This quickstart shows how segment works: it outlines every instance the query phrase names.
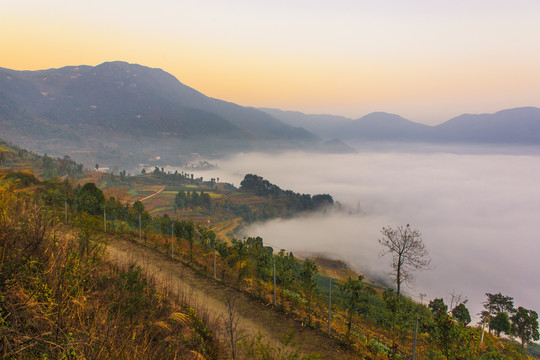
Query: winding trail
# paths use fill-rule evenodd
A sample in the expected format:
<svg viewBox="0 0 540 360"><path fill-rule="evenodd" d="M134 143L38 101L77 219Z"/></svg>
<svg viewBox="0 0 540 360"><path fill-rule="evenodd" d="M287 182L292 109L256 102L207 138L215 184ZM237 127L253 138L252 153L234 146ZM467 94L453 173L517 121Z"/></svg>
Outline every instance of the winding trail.
<svg viewBox="0 0 540 360"><path fill-rule="evenodd" d="M154 193L147 196L139 200L140 201L142 202L151 198L157 195L163 191L166 187L167 186L164 186L158 190Z"/></svg>
<svg viewBox="0 0 540 360"><path fill-rule="evenodd" d="M317 353L321 355L321 359L359 359L359 357L349 352L341 352L335 341L317 332L303 327L293 320L256 301L252 300L245 294L199 274L162 254L138 244L112 237L107 249L111 260L122 266L134 263L141 266L147 274L158 282L170 288L172 292L185 297L192 307L197 307L207 311L212 319L223 319L227 313L227 298L234 299L235 312L238 322L238 329L245 335L253 335L262 334L266 343L281 347L280 339L289 332L294 334L293 340L301 349L303 354Z"/></svg>

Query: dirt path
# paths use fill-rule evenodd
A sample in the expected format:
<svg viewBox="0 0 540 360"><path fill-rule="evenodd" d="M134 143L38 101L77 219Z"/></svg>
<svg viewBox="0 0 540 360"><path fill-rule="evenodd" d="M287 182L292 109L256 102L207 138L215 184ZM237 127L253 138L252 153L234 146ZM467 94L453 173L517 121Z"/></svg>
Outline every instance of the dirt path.
<svg viewBox="0 0 540 360"><path fill-rule="evenodd" d="M141 201L142 202L151 198L157 195L163 191L166 187L167 186L164 186L158 190L154 193L143 198L138 201Z"/></svg>
<svg viewBox="0 0 540 360"><path fill-rule="evenodd" d="M140 265L147 273L158 281L167 285L173 292L187 295L188 299L209 312L211 318L224 317L227 312L226 301L227 297L235 301L236 314L238 318L238 327L245 335L257 335L259 331L264 337L265 341L275 345L279 344L281 337L291 331L294 335L293 342L300 346L304 354L315 353L320 354L322 359L356 359L360 358L349 353L340 352L335 342L327 337L315 331L304 328L294 321L256 301L249 299L247 295L207 278L197 274L191 269L171 260L164 255L125 240L113 239L108 246L108 250L111 260L123 266L133 263Z"/></svg>

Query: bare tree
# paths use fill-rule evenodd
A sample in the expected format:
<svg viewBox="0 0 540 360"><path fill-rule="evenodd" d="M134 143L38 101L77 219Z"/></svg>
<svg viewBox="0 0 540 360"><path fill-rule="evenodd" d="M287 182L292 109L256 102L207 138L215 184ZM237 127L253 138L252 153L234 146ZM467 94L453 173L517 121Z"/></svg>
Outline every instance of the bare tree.
<svg viewBox="0 0 540 360"><path fill-rule="evenodd" d="M242 338L241 333L238 329L238 322L239 320L236 313L236 309L235 305L236 299L228 296L227 294L226 299L227 313L225 314L224 321L224 334L226 339L229 344L231 351L231 356L232 360L236 359L238 354L237 347L237 342Z"/></svg>
<svg viewBox="0 0 540 360"><path fill-rule="evenodd" d="M399 226L395 229L389 226L382 228L381 233L384 237L378 241L384 248L381 253L381 256L391 253L393 259L392 264L392 270L391 275L394 276L397 287L396 295L399 297L402 283L409 283L414 280L413 271L429 269L431 261L429 254L424 244L420 232L416 229L411 229L408 223L405 227Z"/></svg>
<svg viewBox="0 0 540 360"><path fill-rule="evenodd" d="M450 309L454 309L457 306L461 304L465 304L469 301L468 300L463 294L459 293L458 295L455 290L451 290L453 291L449 294L450 296Z"/></svg>

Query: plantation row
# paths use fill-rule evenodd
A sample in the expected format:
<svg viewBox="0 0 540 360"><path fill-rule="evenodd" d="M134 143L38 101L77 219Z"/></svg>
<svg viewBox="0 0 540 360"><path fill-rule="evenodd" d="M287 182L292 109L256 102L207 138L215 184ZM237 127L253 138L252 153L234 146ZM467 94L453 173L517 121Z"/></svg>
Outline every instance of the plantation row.
<svg viewBox="0 0 540 360"><path fill-rule="evenodd" d="M59 189L72 187L68 182L49 181L40 182L29 173L0 174L0 346L0 358L46 359L50 358L89 359L107 358L118 359L231 359L231 352L221 338L228 322L211 319L206 309L195 310L190 303L193 299L187 294L172 294L167 287L157 287L153 279L147 277L141 267L131 264L126 268L119 268L103 258L106 243L115 236L104 232L102 217L53 205ZM235 359L255 360L260 359L318 359L317 355L300 357L300 348L292 346L287 351L267 345L261 337L241 336L235 345ZM77 203L77 195L84 187L73 189L71 203ZM154 231L149 230L147 225L145 238L156 236ZM71 227L61 224L67 216ZM291 340L283 339L285 345ZM106 221L110 224L119 221Z"/></svg>
<svg viewBox="0 0 540 360"><path fill-rule="evenodd" d="M171 219L168 215L151 217L139 201L132 205L122 204L113 198L106 199L98 188L91 184L76 188L65 182L50 181L44 183L37 193L55 212L58 217L84 228L87 222L94 232L101 231L128 237L134 241L148 244L177 260L207 275L248 293L258 300L275 306L276 310L290 314L306 325L327 333L341 343L370 358L397 358L411 356L413 352L421 358L446 359L519 359L526 358L517 342L503 341L489 334L482 336L482 329L468 327L468 322L459 321L459 312L444 310L415 303L402 296L398 296L391 290L377 292L362 282L362 277L348 280L338 284L318 275L317 266L309 259L301 260L285 250L275 251L271 247L265 246L261 238L234 239L230 244L218 239L210 226L187 220ZM418 335L415 342L415 327Z"/></svg>

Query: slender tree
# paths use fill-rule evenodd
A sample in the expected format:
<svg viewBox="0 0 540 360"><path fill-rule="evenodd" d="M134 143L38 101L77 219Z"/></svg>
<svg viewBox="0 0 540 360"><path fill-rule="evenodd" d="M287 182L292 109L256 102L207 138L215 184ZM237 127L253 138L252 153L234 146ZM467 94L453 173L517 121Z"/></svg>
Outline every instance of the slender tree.
<svg viewBox="0 0 540 360"><path fill-rule="evenodd" d="M513 298L509 296L503 295L500 293L494 294L486 293L487 300L483 304L485 309L491 308L492 313L497 313L501 312L514 313L515 311L513 303Z"/></svg>
<svg viewBox="0 0 540 360"><path fill-rule="evenodd" d="M189 244L189 258L190 264L193 264L194 249L194 245L196 238L197 234L197 230L195 225L192 220L190 220L187 227L186 228L185 235L186 233L186 238Z"/></svg>
<svg viewBox="0 0 540 360"><path fill-rule="evenodd" d="M246 261L248 254L248 248L245 241L237 239L232 239L231 244L232 242L232 246L233 256L228 257L230 262L229 265L237 268L237 285L240 287L243 278L246 274L247 270L247 266Z"/></svg>
<svg viewBox="0 0 540 360"><path fill-rule="evenodd" d="M395 295L399 298L401 291L401 287L402 283L409 283L414 280L413 271L429 269L431 261L427 250L423 242L421 234L418 229L411 229L408 223L405 227L399 226L395 229L391 227L383 227L381 231L383 238L378 241L384 248L380 255L383 256L389 253L392 255L392 270L391 274L394 278L397 287Z"/></svg>
<svg viewBox="0 0 540 360"><path fill-rule="evenodd" d="M448 306L445 304L443 299L441 298L437 298L433 300L428 304L428 307L433 313L438 314L447 314L448 310Z"/></svg>
<svg viewBox="0 0 540 360"><path fill-rule="evenodd" d="M478 359L475 348L472 344L474 337L470 335L469 329L465 327L462 322L456 322L454 318L448 314L448 308L442 298L432 300L428 307L432 310L433 314L426 324L427 333L429 334L428 341L436 346L441 352L444 357L449 360L468 359Z"/></svg>
<svg viewBox="0 0 540 360"><path fill-rule="evenodd" d="M466 326L471 322L471 318L469 310L467 308L464 303L461 303L455 307L452 311L452 316L463 325Z"/></svg>
<svg viewBox="0 0 540 360"><path fill-rule="evenodd" d="M79 211L85 211L90 214L93 215L101 214L106 200L103 193L94 183L90 182L85 184L77 193L75 199L77 206Z"/></svg>
<svg viewBox="0 0 540 360"><path fill-rule="evenodd" d="M510 334L511 326L509 315L505 312L500 312L490 320L490 329L494 331L499 338L502 332L503 333Z"/></svg>
<svg viewBox="0 0 540 360"><path fill-rule="evenodd" d="M300 276L302 289L306 298L306 310L308 318L308 326L311 326L311 307L313 299L317 285L316 281L315 276L318 272L317 266L312 260L306 259L302 265Z"/></svg>
<svg viewBox="0 0 540 360"><path fill-rule="evenodd" d="M520 338L522 344L522 348L524 348L528 342L538 340L540 336L539 331L538 315L535 311L526 309L520 306L517 310L515 314L511 317L512 323L512 332Z"/></svg>
<svg viewBox="0 0 540 360"><path fill-rule="evenodd" d="M361 298L364 292L363 276L359 275L357 279L349 278L341 285L340 289L343 294L346 300L346 306L348 311L347 328L346 339L349 340L352 325L353 315L358 313L361 301Z"/></svg>
<svg viewBox="0 0 540 360"><path fill-rule="evenodd" d="M496 330L492 327L491 323L492 319L500 313L506 313L509 317L517 311L514 309L513 298L509 296L503 295L500 292L496 294L486 293L487 300L483 303L484 309L481 313L481 317L482 321L486 321L489 326L489 331Z"/></svg>
<svg viewBox="0 0 540 360"><path fill-rule="evenodd" d="M281 285L281 308L284 309L284 301L285 293L293 283L295 279L298 263L294 255L290 252L287 254L282 248L276 257L276 263L278 278L278 280Z"/></svg>

